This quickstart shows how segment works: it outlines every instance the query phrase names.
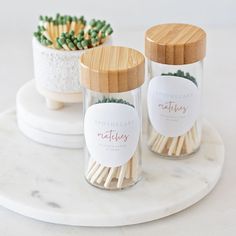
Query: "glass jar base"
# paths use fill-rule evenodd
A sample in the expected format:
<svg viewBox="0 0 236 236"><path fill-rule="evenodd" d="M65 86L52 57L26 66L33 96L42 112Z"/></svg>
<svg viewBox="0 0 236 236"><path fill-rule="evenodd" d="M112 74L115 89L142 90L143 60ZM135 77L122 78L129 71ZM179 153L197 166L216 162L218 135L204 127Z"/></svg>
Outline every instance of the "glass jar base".
<svg viewBox="0 0 236 236"><path fill-rule="evenodd" d="M113 180L106 188L105 183L105 181L103 181L100 183L94 182L93 184L90 180L89 181L85 175L85 181L86 179L87 183L94 187L104 190L113 191L117 191L126 189L131 187L137 184L142 178L142 176L141 176L137 179L135 181L132 179L125 179L120 187L117 187L117 185L118 181L116 179L115 181Z"/></svg>
<svg viewBox="0 0 236 236"><path fill-rule="evenodd" d="M182 154L181 154L178 156L174 155L170 155L156 152L152 150L151 150L150 146L149 149L152 153L156 154L156 156L163 159L174 160L181 160L191 158L193 157L195 153L197 153L200 149L201 146L198 146L197 148L190 153Z"/></svg>

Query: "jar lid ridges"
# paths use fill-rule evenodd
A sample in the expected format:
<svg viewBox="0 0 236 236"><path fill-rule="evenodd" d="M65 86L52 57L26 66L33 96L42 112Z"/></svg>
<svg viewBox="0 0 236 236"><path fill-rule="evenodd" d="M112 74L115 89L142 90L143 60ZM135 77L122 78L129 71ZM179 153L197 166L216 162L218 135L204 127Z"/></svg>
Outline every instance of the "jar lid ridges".
<svg viewBox="0 0 236 236"><path fill-rule="evenodd" d="M136 50L130 48L114 46L108 46L104 47L96 48L89 50L83 54L80 58L80 72L81 84L87 88L99 92L110 93L123 92L131 90L141 86L144 81L144 57L141 53Z"/></svg>
<svg viewBox="0 0 236 236"><path fill-rule="evenodd" d="M153 61L164 64L178 65L185 64L189 64L194 63L201 60L205 57L206 49L206 34L204 30L196 26L188 24L162 24L151 27L147 30L145 36L145 53L148 58Z"/></svg>

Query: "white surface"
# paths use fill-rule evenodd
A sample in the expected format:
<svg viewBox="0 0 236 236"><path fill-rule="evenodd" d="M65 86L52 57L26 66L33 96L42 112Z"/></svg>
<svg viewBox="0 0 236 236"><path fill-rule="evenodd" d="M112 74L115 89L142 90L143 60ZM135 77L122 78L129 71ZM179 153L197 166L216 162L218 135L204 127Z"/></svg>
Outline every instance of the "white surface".
<svg viewBox="0 0 236 236"><path fill-rule="evenodd" d="M80 15L84 14L87 19L96 18L105 19L111 22L115 29L125 28L134 29L141 27L145 28L158 22L184 22L193 23L204 26L209 25L212 27L224 26L236 27L236 16L235 12L236 6L236 0L230 0L219 1L211 0L200 0L196 1L192 0L134 0L122 1L100 0L101 1L88 0L84 1L80 0L57 1L56 6L54 1L43 0L39 1L31 1L27 0L15 1L14 2L10 0L1 5L0 12L0 22L8 21L8 24L2 24L2 31L9 30L8 25L14 25L16 21L21 23L13 30L18 33L27 32L34 30L39 14L54 14L58 12L67 14L68 13Z"/></svg>
<svg viewBox="0 0 236 236"><path fill-rule="evenodd" d="M71 135L76 135L83 134L83 103L73 104L66 104L62 109L58 110L51 110L46 107L46 102L44 98L37 91L35 87L35 80L30 80L22 86L19 90L17 94L16 100L17 108L17 113L21 120L30 127L41 131L50 133L54 134Z"/></svg>
<svg viewBox="0 0 236 236"><path fill-rule="evenodd" d="M38 236L76 236L81 235L85 236L132 235L141 236L145 235L182 236L220 236L224 235L231 236L235 236L236 232L236 188L234 187L236 176L236 161L235 157L236 147L235 143L236 137L236 106L232 103L236 98L236 80L235 76L236 72L235 60L236 50L236 32L235 28L215 29L206 28L208 34L207 53L204 74L204 115L217 129L220 133L225 143L226 157L223 174L217 186L211 194L205 198L199 203L184 211L166 218L156 221L135 226L108 229L102 228L72 227L68 227L38 222L13 213L3 208L0 208L0 233L5 236L31 235ZM1 52L0 57L0 110L2 111L10 106L15 106L15 96L18 89L21 86L33 76L33 69L31 45L31 31L26 24L19 24L17 30L23 30L17 40L15 40L15 32L9 33L7 37L2 37L0 47ZM115 39L116 44L129 46L143 51L143 31L120 31L116 30ZM22 19L30 23L35 20L36 12L32 19L27 13ZM73 10L69 3L66 8L58 8L58 11L69 12L68 9ZM41 12L45 12L45 6L41 5L37 10L37 14ZM8 18L9 22L6 27L12 22L12 25L16 22L14 18ZM11 13L19 12L17 7L11 8ZM181 11L185 11L181 4L177 1ZM167 18L159 19L156 14L156 23ZM209 9L204 9L204 15L209 14ZM205 19L196 12L198 19ZM166 9L161 8L164 16L166 14ZM0 187L5 185L4 180L2 180ZM218 2L213 6L219 8ZM117 16L120 16L120 12L117 11ZM188 16L194 12L189 11ZM95 9L98 14L103 14ZM54 8L53 13L56 5L52 3ZM23 4L21 1L16 4ZM215 14L211 6L211 11ZM144 16L140 12L139 16ZM191 1L188 5L192 5ZM27 32L24 31L27 27Z"/></svg>
<svg viewBox="0 0 236 236"><path fill-rule="evenodd" d="M17 119L17 123L18 127L22 133L23 134L30 139L41 144L48 145L53 147L66 148L76 149L83 148L84 142L84 137L81 133L81 135L66 135L49 133L38 129L33 128L26 123L18 116Z"/></svg>
<svg viewBox="0 0 236 236"><path fill-rule="evenodd" d="M115 226L135 224L161 218L177 212L197 202L212 190L220 176L224 161L224 145L216 130L211 127L209 123L205 123L203 130L203 139L200 151L188 159L171 161L158 158L143 145L143 179L134 187L121 191L105 191L90 186L84 179L84 170L83 151L76 151L46 147L31 142L23 137L17 128L15 111L0 115L0 163L4 163L0 168L1 183L5 183L0 189L0 205L27 216L54 223L87 226Z"/></svg>

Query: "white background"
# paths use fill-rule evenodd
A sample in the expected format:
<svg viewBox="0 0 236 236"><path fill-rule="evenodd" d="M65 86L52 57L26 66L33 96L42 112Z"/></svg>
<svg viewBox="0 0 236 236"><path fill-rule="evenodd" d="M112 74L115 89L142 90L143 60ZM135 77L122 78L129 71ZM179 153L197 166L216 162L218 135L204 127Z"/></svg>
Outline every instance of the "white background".
<svg viewBox="0 0 236 236"><path fill-rule="evenodd" d="M126 28L135 30L148 27L157 23L168 22L184 22L197 24L204 27L208 26L213 27L236 27L236 16L235 12L236 6L236 1L232 0L226 0L222 1L216 0L95 0L42 0L38 1L22 0L9 0L5 1L1 0L0 15L1 22L7 22L2 26L7 29L12 27L18 32L31 32L35 26L37 20L37 16L41 14L53 14L56 12L73 14L78 15L84 14L89 18L97 17L106 19L111 22L115 29L122 29Z"/></svg>
<svg viewBox="0 0 236 236"><path fill-rule="evenodd" d="M197 236L219 236L223 235L232 236L236 235L236 124L236 15L236 1L232 0L217 1L209 0L175 0L122 0L118 1L108 0L73 0L61 1L57 0L23 1L11 0L5 1L1 0L0 11L1 32L0 39L0 111L14 105L16 91L23 83L33 78L31 43L31 35L36 25L39 14L54 14L58 12L76 15L84 14L88 18L103 18L111 22L114 28L114 43L136 48L143 51L144 33L145 28L164 22L181 22L197 24L205 29L208 35L207 52L207 57L205 61L204 93L204 115L219 131L225 143L226 153L225 165L221 180L211 194L198 204L180 213L158 221L136 226L112 229L96 229L67 227L47 224L30 220L4 209L0 207L0 235L9 236L23 235L46 236L109 235L130 235Z"/></svg>

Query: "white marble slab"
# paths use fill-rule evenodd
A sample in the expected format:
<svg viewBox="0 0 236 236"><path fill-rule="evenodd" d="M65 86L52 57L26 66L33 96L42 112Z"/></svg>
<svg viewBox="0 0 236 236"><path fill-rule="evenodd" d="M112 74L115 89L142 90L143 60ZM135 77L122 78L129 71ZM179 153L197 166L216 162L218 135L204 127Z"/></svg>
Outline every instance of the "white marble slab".
<svg viewBox="0 0 236 236"><path fill-rule="evenodd" d="M16 98L17 113L21 120L32 128L50 133L56 134L69 135L74 135L83 134L83 103L70 104L66 104L62 109L58 110L51 110L46 107L46 103L44 98L38 93L35 87L35 80L31 80L26 83L18 90Z"/></svg>
<svg viewBox="0 0 236 236"><path fill-rule="evenodd" d="M51 110L46 107L45 100L37 91L35 87L35 80L30 80L21 87L17 93L16 99L17 121L18 126L22 133L27 137L39 143L56 147L67 148L71 148L75 149L82 148L84 144L83 127L83 103L73 104L66 104L62 109L58 110Z"/></svg>
<svg viewBox="0 0 236 236"><path fill-rule="evenodd" d="M67 148L78 149L83 148L84 144L84 135L82 134L75 135L70 135L56 134L43 131L32 127L28 124L24 122L18 114L17 119L17 123L18 127L23 134L30 139L41 144L62 148Z"/></svg>
<svg viewBox="0 0 236 236"><path fill-rule="evenodd" d="M136 185L129 189L118 192L111 192L94 188L86 183L83 176L83 152L79 150L58 149L40 145L25 138L17 129L15 111L3 114L0 119L0 205L19 213L39 220L62 224L90 226L117 226L141 223L164 217L182 210L197 202L211 191L220 177L224 160L224 146L221 139L216 130L208 123L204 125L202 146L199 152L188 159L175 161L158 158L143 145L143 179Z"/></svg>

